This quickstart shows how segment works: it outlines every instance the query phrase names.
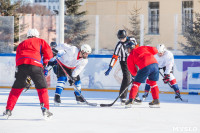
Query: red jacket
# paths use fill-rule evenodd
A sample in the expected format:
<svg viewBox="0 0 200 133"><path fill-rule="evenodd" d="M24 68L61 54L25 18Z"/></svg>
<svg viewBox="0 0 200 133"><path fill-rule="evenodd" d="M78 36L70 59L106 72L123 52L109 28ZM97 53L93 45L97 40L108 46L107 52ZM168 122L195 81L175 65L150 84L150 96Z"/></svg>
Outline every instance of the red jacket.
<svg viewBox="0 0 200 133"><path fill-rule="evenodd" d="M140 70L141 69L149 65L154 63L158 63L155 57L153 56L158 53L157 49L155 47L147 46L140 46L140 47L133 49L127 59L127 62L128 68L130 72L133 76L136 76L137 72L137 70L136 66L138 66Z"/></svg>
<svg viewBox="0 0 200 133"><path fill-rule="evenodd" d="M47 64L49 60L53 57L53 54L51 48L45 40L38 38L30 38L26 40L25 40L18 45L16 52L16 66L18 66L24 64L28 64L37 66L42 67L43 67L43 64Z"/></svg>

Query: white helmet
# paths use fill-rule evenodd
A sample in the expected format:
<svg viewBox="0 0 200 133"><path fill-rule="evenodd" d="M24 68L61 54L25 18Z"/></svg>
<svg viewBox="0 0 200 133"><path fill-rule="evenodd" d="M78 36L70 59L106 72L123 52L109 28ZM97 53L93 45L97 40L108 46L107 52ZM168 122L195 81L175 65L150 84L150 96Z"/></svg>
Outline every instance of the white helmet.
<svg viewBox="0 0 200 133"><path fill-rule="evenodd" d="M37 29L29 29L27 33L27 38L30 37L37 37L38 38L39 37L39 33Z"/></svg>
<svg viewBox="0 0 200 133"><path fill-rule="evenodd" d="M163 44L158 44L157 47L158 53L164 53L166 50L165 45Z"/></svg>
<svg viewBox="0 0 200 133"><path fill-rule="evenodd" d="M83 44L81 47L81 51L85 52L89 54L92 52L91 47L87 44Z"/></svg>

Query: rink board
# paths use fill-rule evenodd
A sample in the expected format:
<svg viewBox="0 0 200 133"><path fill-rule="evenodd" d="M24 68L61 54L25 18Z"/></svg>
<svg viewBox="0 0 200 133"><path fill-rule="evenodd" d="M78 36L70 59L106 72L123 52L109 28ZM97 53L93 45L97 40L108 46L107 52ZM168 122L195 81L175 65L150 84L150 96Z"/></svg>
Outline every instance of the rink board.
<svg viewBox="0 0 200 133"><path fill-rule="evenodd" d="M97 91L117 91L119 90L122 78L122 74L120 66L119 61L117 62L115 66L110 73L108 77L104 75L105 72L108 68L112 55L90 55L88 64L80 75L82 84L82 88L86 90ZM200 56L175 56L174 76L175 76L179 87L181 91L182 92L186 94L190 93L194 94L198 94L200 91ZM0 66L1 70L0 83L0 87L3 88L12 86L13 83L15 78L14 79L15 67L15 54L0 54L0 61L1 59ZM50 89L55 89L57 80L57 76L51 71L47 79L49 86ZM167 84L163 84L162 78L161 75L158 84L159 88L161 92L173 92L173 91ZM144 90L144 84L142 84L140 88L140 92ZM70 91L71 85L70 87L67 83L65 87L66 89L67 87Z"/></svg>

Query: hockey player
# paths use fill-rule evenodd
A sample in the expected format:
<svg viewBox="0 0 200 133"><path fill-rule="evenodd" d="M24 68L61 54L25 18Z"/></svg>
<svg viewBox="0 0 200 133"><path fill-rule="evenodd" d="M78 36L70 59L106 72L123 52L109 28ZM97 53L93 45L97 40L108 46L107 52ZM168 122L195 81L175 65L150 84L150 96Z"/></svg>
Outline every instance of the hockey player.
<svg viewBox="0 0 200 133"><path fill-rule="evenodd" d="M48 44L45 40L39 38L39 32L35 29L29 29L27 33L27 39L20 43L16 51L16 71L15 76L16 80L15 80L9 95L7 102L6 111L2 114L7 117L11 116L11 113L18 99L18 98L26 85L26 79L29 75L33 81L37 90L43 115L46 117L50 117L53 115L49 110L49 99L47 87L47 83L43 72L43 66L46 66L48 62L53 56L52 50Z"/></svg>
<svg viewBox="0 0 200 133"><path fill-rule="evenodd" d="M55 59L56 58L53 58L49 60L47 67L44 68L44 72L45 78L48 74L49 68L49 66L53 67L53 70L56 75L57 75L57 65L56 67L57 63ZM31 79L29 75L26 80L26 84L25 88L26 88L24 92L25 92L30 89L30 88L32 84L31 83ZM54 48L58 45L57 44L56 42L51 42L50 45L51 48L54 56L56 56L56 55L58 51ZM51 67L50 69L52 69Z"/></svg>
<svg viewBox="0 0 200 133"><path fill-rule="evenodd" d="M152 107L159 107L159 90L156 81L158 81L159 77L159 73L157 60L155 59L154 55L158 53L157 49L153 47L149 46L141 46L137 48L135 48L135 45L130 44L126 46L130 54L128 57L127 62L128 68L133 77L134 76L135 76L134 81L132 84L132 87L129 96L129 100L125 103L125 107L131 107L134 101L133 99L135 98L138 92L138 89L141 83L144 83L147 77L149 78L149 84L151 88L152 93L153 101L149 103L149 106ZM139 70L137 72L137 68L138 66Z"/></svg>
<svg viewBox="0 0 200 133"><path fill-rule="evenodd" d="M158 54L156 55L155 56L156 60L157 58L159 70L162 69L163 69L164 73L164 77L163 81L166 85L169 82L172 88L174 89L175 93L175 99L180 99L180 93L179 88L177 84L176 80L173 74L174 58L173 54L169 51L166 49L164 44L161 44L157 45ZM143 100L144 99L148 96L149 90L150 92L149 80L147 79L146 81L145 92L143 96Z"/></svg>
<svg viewBox="0 0 200 133"><path fill-rule="evenodd" d="M88 44L84 44L82 45L80 51L77 47L69 45L64 43L57 46L56 48L58 51L58 60L71 78L73 80L69 80L70 85L75 85L79 92L75 90L74 94L75 94L76 99L77 103L84 103L84 101L80 95L81 89L81 82L80 77L79 75L84 68L88 62L88 58L87 60L88 54L92 53L91 52L91 48ZM57 83L54 100L55 104L55 105L59 105L61 102L60 97L65 84L67 80L67 77L60 66L58 64L58 71L57 76L58 78Z"/></svg>
<svg viewBox="0 0 200 133"><path fill-rule="evenodd" d="M133 42L131 43L137 44L136 39L132 37L128 37L125 30L119 30L117 34L119 41L116 46L114 52L114 53L110 62L108 70L105 72L105 76L108 76L110 72L115 65L119 57L119 61L123 75L123 77L121 85L119 94L121 94L126 88L130 81L130 73L127 67L127 61L128 53L126 51L125 47L128 43ZM121 95L120 100L122 105L124 105L125 104L128 91L128 88L127 91L126 91ZM136 99L137 101L141 99Z"/></svg>

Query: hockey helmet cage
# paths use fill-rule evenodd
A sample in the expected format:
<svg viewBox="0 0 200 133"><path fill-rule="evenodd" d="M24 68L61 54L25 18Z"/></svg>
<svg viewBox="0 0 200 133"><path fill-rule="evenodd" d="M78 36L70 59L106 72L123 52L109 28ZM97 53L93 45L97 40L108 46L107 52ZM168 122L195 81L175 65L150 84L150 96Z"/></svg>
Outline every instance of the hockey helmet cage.
<svg viewBox="0 0 200 133"><path fill-rule="evenodd" d="M158 44L157 47L158 53L164 53L166 50L165 45L163 44Z"/></svg>
<svg viewBox="0 0 200 133"><path fill-rule="evenodd" d="M29 29L27 33L27 38L33 37L37 37L38 38L39 37L39 33L37 29Z"/></svg>
<svg viewBox="0 0 200 133"><path fill-rule="evenodd" d="M50 46L55 48L57 45L57 43L56 42L52 42L51 41Z"/></svg>
<svg viewBox="0 0 200 133"><path fill-rule="evenodd" d="M118 39L122 39L126 37L127 35L125 30L119 30L117 35Z"/></svg>
<svg viewBox="0 0 200 133"><path fill-rule="evenodd" d="M92 52L91 47L87 44L83 44L81 47L81 51L85 52L89 54Z"/></svg>

